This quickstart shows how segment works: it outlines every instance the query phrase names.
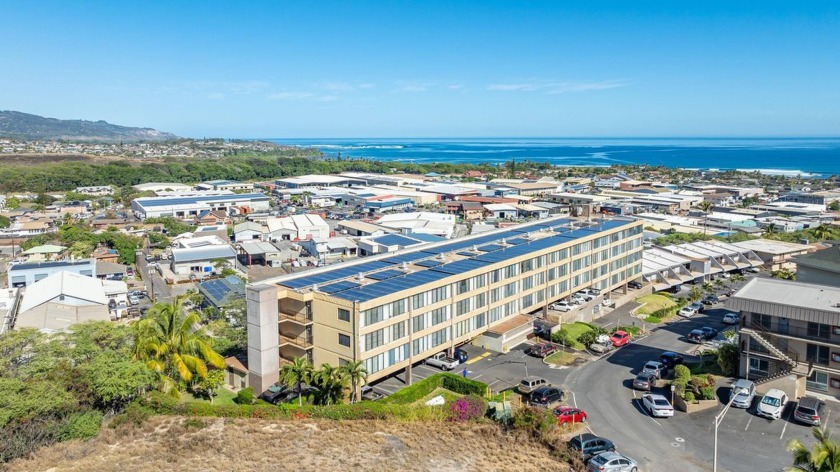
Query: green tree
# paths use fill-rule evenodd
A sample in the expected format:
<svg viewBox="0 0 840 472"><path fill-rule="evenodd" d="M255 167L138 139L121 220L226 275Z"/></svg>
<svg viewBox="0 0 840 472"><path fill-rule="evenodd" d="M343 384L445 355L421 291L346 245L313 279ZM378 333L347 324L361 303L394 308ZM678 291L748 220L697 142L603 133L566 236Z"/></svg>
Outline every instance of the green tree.
<svg viewBox="0 0 840 472"><path fill-rule="evenodd" d="M197 396L208 399L212 403L217 391L225 381L225 371L221 369L211 369L206 377L195 380L190 387L190 390Z"/></svg>
<svg viewBox="0 0 840 472"><path fill-rule="evenodd" d="M828 209L835 212L840 211L840 201L836 200L835 201L831 203L828 207ZM9 204L7 199L7 201L7 207Z"/></svg>
<svg viewBox="0 0 840 472"><path fill-rule="evenodd" d="M143 393L155 385L157 379L155 373L151 371L147 365L140 361L113 355L114 351L107 351L94 357L92 361L85 364L81 367L81 379L87 386L94 398L96 405L113 413L119 410L139 394Z"/></svg>
<svg viewBox="0 0 840 472"><path fill-rule="evenodd" d="M691 302L695 302L699 300L703 297L703 289L701 289L701 287L695 285L691 289L690 296Z"/></svg>
<svg viewBox="0 0 840 472"><path fill-rule="evenodd" d="M0 228L7 228L11 225L11 221L6 217L2 215L0 215Z"/></svg>
<svg viewBox="0 0 840 472"><path fill-rule="evenodd" d="M54 242L54 237L49 234L41 234L25 240L20 246L23 250L27 250L41 245L48 244Z"/></svg>
<svg viewBox="0 0 840 472"><path fill-rule="evenodd" d="M704 217L704 234L708 233L707 232L707 228L708 216L713 206L712 202L707 200L702 200L697 206L699 210L703 213Z"/></svg>
<svg viewBox="0 0 840 472"><path fill-rule="evenodd" d="M786 471L795 472L840 472L840 445L832 440L832 436L830 432L826 427L821 428L813 428L812 433L817 442L810 450L800 441L796 439L791 440L788 444L787 449L792 453L793 459L793 466L786 469Z"/></svg>
<svg viewBox="0 0 840 472"><path fill-rule="evenodd" d="M299 404L302 405L302 401L303 385L312 383L314 371L312 363L306 358L299 357L294 359L292 363L286 364L281 368L280 375L280 381L300 394L299 399Z"/></svg>
<svg viewBox="0 0 840 472"><path fill-rule="evenodd" d="M810 230L816 239L823 241L833 239L833 232L831 228L824 224L822 224Z"/></svg>
<svg viewBox="0 0 840 472"><path fill-rule="evenodd" d="M86 258L90 257L94 249L94 244L89 241L77 241L70 246L69 250L70 254L78 258Z"/></svg>
<svg viewBox="0 0 840 472"><path fill-rule="evenodd" d="M145 318L136 323L135 334L134 358L145 362L147 366L159 375L161 391L179 397L181 387L188 385L195 376L206 378L208 374L208 365L220 369L224 368L224 360L212 347L212 341L204 332L199 315L194 312L184 314L183 299L179 297L172 304L160 303L153 306Z"/></svg>
<svg viewBox="0 0 840 472"><path fill-rule="evenodd" d="M340 402L343 398L345 389L349 381L342 369L334 367L328 364L322 364L321 368L314 372L312 376L313 386L317 388L315 395L315 403L319 405L329 405Z"/></svg>
<svg viewBox="0 0 840 472"><path fill-rule="evenodd" d="M350 361L339 367L350 384L351 389L350 398L350 403L355 403L358 399L358 390L364 382L366 382L368 374L363 361Z"/></svg>
<svg viewBox="0 0 840 472"><path fill-rule="evenodd" d="M44 193L39 193L33 201L34 203L39 205L46 206L50 205L53 203L54 199L48 195Z"/></svg>
<svg viewBox="0 0 840 472"><path fill-rule="evenodd" d="M20 201L17 197L11 196L6 199L6 208L10 210L14 210L19 208L20 206Z"/></svg>
<svg viewBox="0 0 840 472"><path fill-rule="evenodd" d="M784 267L780 269L770 273L772 277L781 279L786 280L796 280L796 273L788 268Z"/></svg>

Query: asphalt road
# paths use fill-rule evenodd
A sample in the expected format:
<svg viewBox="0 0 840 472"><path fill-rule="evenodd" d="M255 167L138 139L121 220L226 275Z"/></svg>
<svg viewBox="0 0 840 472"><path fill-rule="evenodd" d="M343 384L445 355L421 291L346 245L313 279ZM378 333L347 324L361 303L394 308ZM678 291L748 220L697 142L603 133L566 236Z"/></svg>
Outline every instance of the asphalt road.
<svg viewBox="0 0 840 472"><path fill-rule="evenodd" d="M641 393L630 388L632 378L646 361L655 359L663 352L669 350L685 354L688 361L696 360L689 354L698 346L684 341L684 336L692 329L709 326L722 330L725 326L720 322L723 310L716 309L661 327L647 337L620 349L605 357L570 372L564 386L572 392L570 402L586 411L589 417L588 426L594 434L609 438L616 443L618 451L636 460L643 471L678 471L683 472L708 471L712 469L714 428L713 419L724 406L690 415L679 412L671 419L653 419L640 406ZM784 449L790 439L797 438L809 445L813 442L809 428L783 419L773 421L754 416L754 407L749 410L730 409L719 429L718 471L747 472L779 471L790 464L790 454ZM718 390L719 396L724 402L728 400L728 389L723 387ZM670 391L661 393L670 397Z"/></svg>

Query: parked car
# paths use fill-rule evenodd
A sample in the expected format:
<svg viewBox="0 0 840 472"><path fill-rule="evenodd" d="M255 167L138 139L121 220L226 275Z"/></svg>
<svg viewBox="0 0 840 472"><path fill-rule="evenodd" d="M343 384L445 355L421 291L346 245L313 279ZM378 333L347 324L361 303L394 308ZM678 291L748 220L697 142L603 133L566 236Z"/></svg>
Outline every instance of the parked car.
<svg viewBox="0 0 840 472"><path fill-rule="evenodd" d="M447 356L445 352L440 352L425 360L425 364L431 366L437 367L443 370L451 370L459 365L459 361L455 358Z"/></svg>
<svg viewBox="0 0 840 472"><path fill-rule="evenodd" d="M632 281L628 282L628 287L632 289L641 289L643 285L640 282L636 281Z"/></svg>
<svg viewBox="0 0 840 472"><path fill-rule="evenodd" d="M807 396L800 399L794 411L794 417L797 421L814 426L820 426L825 408L825 403L817 398Z"/></svg>
<svg viewBox="0 0 840 472"><path fill-rule="evenodd" d="M573 304L567 301L563 300L553 304L549 307L550 309L564 312L568 312L575 308Z"/></svg>
<svg viewBox="0 0 840 472"><path fill-rule="evenodd" d="M690 331L686 337L690 342L694 342L700 344L704 343L704 335L702 331L698 329L693 329L695 330Z"/></svg>
<svg viewBox="0 0 840 472"><path fill-rule="evenodd" d="M700 301L692 303L689 306L695 310L695 313L701 313L705 311L705 307Z"/></svg>
<svg viewBox="0 0 840 472"><path fill-rule="evenodd" d="M561 406L554 409L553 413L559 424L585 422L587 418L587 414L582 410L576 408L564 406Z"/></svg>
<svg viewBox="0 0 840 472"><path fill-rule="evenodd" d="M704 336L705 340L712 340L717 337L718 333L719 332L715 329L710 327L703 327L699 330L702 331Z"/></svg>
<svg viewBox="0 0 840 472"><path fill-rule="evenodd" d="M620 347L625 345L629 342L630 336L627 332L620 330L615 331L610 337L610 339L614 347Z"/></svg>
<svg viewBox="0 0 840 472"><path fill-rule="evenodd" d="M646 394L642 396L642 403L645 409L647 409L651 416L658 417L672 417L674 414L674 410L671 404L663 395L655 394Z"/></svg>
<svg viewBox="0 0 840 472"><path fill-rule="evenodd" d="M578 305L584 304L587 300L581 294L577 293L570 295L570 299L571 303Z"/></svg>
<svg viewBox="0 0 840 472"><path fill-rule="evenodd" d="M583 289L585 290L578 291L577 294L581 295L584 299L587 302L595 299L597 295L598 294L594 293L591 289Z"/></svg>
<svg viewBox="0 0 840 472"><path fill-rule="evenodd" d="M551 386L551 383L547 380L541 377L535 376L528 376L523 379L520 383L517 388L520 393L525 394L529 394L541 387Z"/></svg>
<svg viewBox="0 0 840 472"><path fill-rule="evenodd" d="M560 388L551 386L546 386L538 388L530 393L529 402L531 405L549 407L552 403L564 401L564 393Z"/></svg>
<svg viewBox="0 0 840 472"><path fill-rule="evenodd" d="M660 354L659 361L665 366L666 370L671 370L677 365L681 365L684 361L684 357L676 352L667 351Z"/></svg>
<svg viewBox="0 0 840 472"><path fill-rule="evenodd" d="M557 352L557 348L552 344L544 343L540 343L532 346L525 352L528 354L540 358L544 358L553 354Z"/></svg>
<svg viewBox="0 0 840 472"><path fill-rule="evenodd" d="M596 353L606 353L616 348L612 343L610 336L603 334L599 335L593 343L588 346L590 350Z"/></svg>
<svg viewBox="0 0 840 472"><path fill-rule="evenodd" d="M551 340L551 332L549 327L545 324L538 320L534 320L534 334L539 338L549 341Z"/></svg>
<svg viewBox="0 0 840 472"><path fill-rule="evenodd" d="M287 396L290 392L287 386L278 382L272 385L264 392L258 398L272 404L276 404L282 401L283 397Z"/></svg>
<svg viewBox="0 0 840 472"><path fill-rule="evenodd" d="M140 298L135 295L132 295L128 297L128 300L131 305L138 305L140 300Z"/></svg>
<svg viewBox="0 0 840 472"><path fill-rule="evenodd" d="M702 304L709 306L716 304L720 302L719 298L715 295L708 295L702 300Z"/></svg>
<svg viewBox="0 0 840 472"><path fill-rule="evenodd" d="M760 270L762 270L758 267L749 267L751 268L747 268L746 271L752 273L760 273Z"/></svg>
<svg viewBox="0 0 840 472"><path fill-rule="evenodd" d="M729 325L738 324L740 321L740 315L737 313L731 312L729 312L724 315L722 322L725 324L731 324Z"/></svg>
<svg viewBox="0 0 840 472"><path fill-rule="evenodd" d="M569 442L570 448L579 453L582 459L586 462L594 456L606 452L615 452L615 446L613 442L606 438L600 437L590 433L585 433L574 436Z"/></svg>
<svg viewBox="0 0 840 472"><path fill-rule="evenodd" d="M744 408L748 408L750 407L755 396L755 384L751 381L744 379L739 379L731 386L731 394L735 397L731 399L733 407Z"/></svg>
<svg viewBox="0 0 840 472"><path fill-rule="evenodd" d="M657 379L661 379L664 374L667 370L664 364L657 361L649 361L643 366L642 372L648 372L652 374Z"/></svg>
<svg viewBox="0 0 840 472"><path fill-rule="evenodd" d="M637 463L631 459L615 452L604 452L591 458L587 466L587 470L591 472L638 472Z"/></svg>
<svg viewBox="0 0 840 472"><path fill-rule="evenodd" d="M787 395L782 391L778 389L771 389L764 395L758 405L756 412L759 415L773 420L781 418L784 409L788 401Z"/></svg>
<svg viewBox="0 0 840 472"><path fill-rule="evenodd" d="M697 312L693 309L691 305L687 305L679 310L677 314L679 316L687 318L692 316L693 315Z"/></svg>
<svg viewBox="0 0 840 472"><path fill-rule="evenodd" d="M632 384L633 388L637 390L650 391L652 388L656 380L656 378L654 374L650 372L640 372L634 379Z"/></svg>

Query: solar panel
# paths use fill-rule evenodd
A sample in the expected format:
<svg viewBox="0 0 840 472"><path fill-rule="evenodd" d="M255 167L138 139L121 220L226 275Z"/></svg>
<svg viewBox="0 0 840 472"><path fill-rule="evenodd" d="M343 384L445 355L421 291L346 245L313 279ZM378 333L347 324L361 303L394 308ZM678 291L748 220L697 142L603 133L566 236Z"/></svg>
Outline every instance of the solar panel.
<svg viewBox="0 0 840 472"><path fill-rule="evenodd" d="M411 262L430 257L434 254L423 252L411 252L413 253L402 254L390 257L383 261L393 264L399 264L403 262Z"/></svg>
<svg viewBox="0 0 840 472"><path fill-rule="evenodd" d="M509 244L517 245L529 242L531 240L524 238L513 238L515 239L510 239L506 241Z"/></svg>
<svg viewBox="0 0 840 472"><path fill-rule="evenodd" d="M430 259L429 260L419 261L414 264L415 265L428 268L435 267L440 265L444 263L443 262L438 260Z"/></svg>
<svg viewBox="0 0 840 472"><path fill-rule="evenodd" d="M466 259L464 260L458 261L446 264L430 269L432 271L440 272L452 275L456 275L487 266L485 262L473 259Z"/></svg>
<svg viewBox="0 0 840 472"><path fill-rule="evenodd" d="M367 274L366 277L375 280L383 280L399 276L405 273L398 270L386 270L384 271Z"/></svg>
<svg viewBox="0 0 840 472"><path fill-rule="evenodd" d="M419 271L379 282L366 285L353 289L338 293L334 296L348 300L363 302L388 295L393 293L439 281L441 277L440 273L436 273L431 271Z"/></svg>
<svg viewBox="0 0 840 472"><path fill-rule="evenodd" d="M314 275L279 282L279 284L292 289L297 289L317 284L327 283L333 281L357 275L359 273L364 273L381 269L394 265L381 261L374 261L369 263L339 266L340 268Z"/></svg>
<svg viewBox="0 0 840 472"><path fill-rule="evenodd" d="M489 252L496 251L506 248L503 246L495 244L490 244L492 245L487 245L479 247L478 250L484 252Z"/></svg>
<svg viewBox="0 0 840 472"><path fill-rule="evenodd" d="M467 257L471 257L475 256L475 253L469 252L459 252L456 254Z"/></svg>
<svg viewBox="0 0 840 472"><path fill-rule="evenodd" d="M332 294L360 286L360 284L354 282L346 281L342 281L319 287L318 290L325 293Z"/></svg>
<svg viewBox="0 0 840 472"><path fill-rule="evenodd" d="M409 246L414 245L422 243L421 242L411 238L397 235L386 235L371 239L374 242L388 246L393 246L397 245L402 246Z"/></svg>

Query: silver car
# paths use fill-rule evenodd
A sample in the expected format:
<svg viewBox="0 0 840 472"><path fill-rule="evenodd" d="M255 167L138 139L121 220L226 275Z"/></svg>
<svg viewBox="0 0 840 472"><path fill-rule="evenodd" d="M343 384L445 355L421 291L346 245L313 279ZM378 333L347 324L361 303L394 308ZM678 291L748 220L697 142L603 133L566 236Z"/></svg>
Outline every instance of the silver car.
<svg viewBox="0 0 840 472"><path fill-rule="evenodd" d="M735 397L731 399L733 407L742 408L749 408L751 405L756 393L755 384L751 381L744 379L739 379L731 386L731 395Z"/></svg>
<svg viewBox="0 0 840 472"><path fill-rule="evenodd" d="M615 452L605 452L593 457L589 462L586 469L591 472L637 472L638 468L635 461L627 457Z"/></svg>

